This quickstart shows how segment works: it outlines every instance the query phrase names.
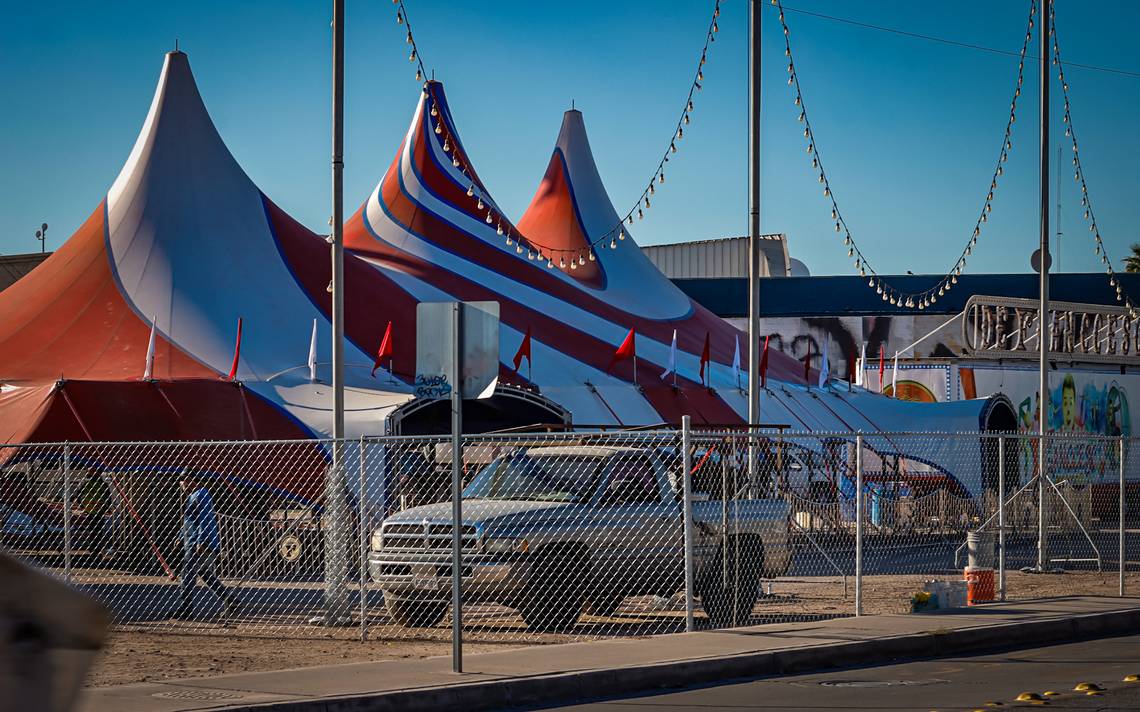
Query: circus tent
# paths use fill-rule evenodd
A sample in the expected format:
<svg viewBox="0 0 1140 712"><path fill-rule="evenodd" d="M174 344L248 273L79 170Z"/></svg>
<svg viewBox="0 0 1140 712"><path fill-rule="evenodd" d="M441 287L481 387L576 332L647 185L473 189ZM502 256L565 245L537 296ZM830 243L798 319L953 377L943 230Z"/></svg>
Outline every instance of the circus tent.
<svg viewBox="0 0 1140 712"><path fill-rule="evenodd" d="M314 438L330 435L332 418L328 360L319 358L315 382L306 363L314 320L322 353L330 340L329 247L325 240L294 221L257 188L229 152L208 115L183 52L169 52L144 126L122 171L99 206L58 252L0 296L0 441ZM579 426L677 424L686 413L699 425L734 426L746 422L746 380L731 367L737 344L746 363L746 336L687 297L646 259L608 197L595 164L580 111L566 111L548 167L527 210L515 222L500 208L470 162L440 82L426 82L396 155L373 192L346 224L346 426L349 436L384 434L385 418L413 400L416 304L423 301L492 300L501 303L501 382L524 392L539 394L567 411ZM799 361L772 350L760 420L804 431L886 432L923 426L939 431L984 430L994 403L909 404L846 386L818 389ZM373 377L373 358L388 322L397 336L391 360ZM526 333L531 335L531 363L517 371L511 362ZM632 329L638 358L614 361L615 352ZM155 345L151 380L142 378L153 328ZM239 319L243 326L235 378L231 380ZM702 378L702 351L707 340L710 355ZM885 451L899 448L884 436L878 442ZM674 361L676 374L662 375Z"/></svg>

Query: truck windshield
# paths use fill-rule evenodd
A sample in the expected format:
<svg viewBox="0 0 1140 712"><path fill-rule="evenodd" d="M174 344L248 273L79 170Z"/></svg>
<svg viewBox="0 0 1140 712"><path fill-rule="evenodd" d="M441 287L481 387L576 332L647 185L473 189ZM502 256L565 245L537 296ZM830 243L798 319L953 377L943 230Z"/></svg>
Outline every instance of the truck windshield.
<svg viewBox="0 0 1140 712"><path fill-rule="evenodd" d="M517 453L496 460L482 469L464 491L464 498L472 498L564 502L582 502L588 500L597 486L600 467L605 459L594 456L552 455L533 457L525 453Z"/></svg>

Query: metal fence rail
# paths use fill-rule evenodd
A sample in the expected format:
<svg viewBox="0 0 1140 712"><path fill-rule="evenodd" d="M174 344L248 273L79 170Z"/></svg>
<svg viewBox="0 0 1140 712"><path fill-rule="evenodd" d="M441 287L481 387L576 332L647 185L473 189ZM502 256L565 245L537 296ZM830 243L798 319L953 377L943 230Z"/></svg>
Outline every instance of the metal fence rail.
<svg viewBox="0 0 1140 712"><path fill-rule="evenodd" d="M324 486L334 441L0 444L0 545L93 593L109 605L121 629L246 636L452 639L452 572L461 579L463 640L537 643L923 609L926 589L952 604L966 588L977 601L1086 594L1122 595L1136 590L1136 494L1140 489L1140 458L1131 439L1049 435L1042 480L1035 434L805 433L694 429L464 436L459 559L452 553L451 442L447 436L369 438L339 442L349 485L341 512L327 511ZM331 592L328 569L350 572ZM345 561L328 561L326 551L349 552ZM325 546L337 536L345 546Z"/></svg>

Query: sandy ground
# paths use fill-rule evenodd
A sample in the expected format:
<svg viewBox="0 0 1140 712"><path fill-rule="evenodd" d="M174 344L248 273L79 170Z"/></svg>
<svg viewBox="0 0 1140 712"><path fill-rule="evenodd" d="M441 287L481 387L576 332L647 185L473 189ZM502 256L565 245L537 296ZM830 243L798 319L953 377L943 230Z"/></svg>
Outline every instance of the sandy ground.
<svg viewBox="0 0 1140 712"><path fill-rule="evenodd" d="M88 686L108 686L186 677L198 677L356 662L450 655L449 621L430 629L403 629L378 616L369 630L369 640L360 642L358 628L343 628L325 632L313 626L276 624L269 628L252 621L229 628L180 628L167 621L150 628L136 625L115 630L108 646L90 672ZM671 599L629 599L611 618L584 616L580 625L565 635L531 634L512 610L495 607L473 608L467 618L465 650L475 653L525 646L614 637L635 637L683 630L683 600L678 596ZM780 579L765 584L766 593L756 605L750 624L852 615L854 603L854 580L839 577L804 577ZM1007 574L1008 600L1080 595L1117 595L1117 572L1046 575L1012 571ZM864 576L864 610L866 614L908 613L910 597L929 576L911 575ZM1125 584L1132 595L1140 594L1140 573L1129 573ZM698 626L705 624L703 614L699 614Z"/></svg>

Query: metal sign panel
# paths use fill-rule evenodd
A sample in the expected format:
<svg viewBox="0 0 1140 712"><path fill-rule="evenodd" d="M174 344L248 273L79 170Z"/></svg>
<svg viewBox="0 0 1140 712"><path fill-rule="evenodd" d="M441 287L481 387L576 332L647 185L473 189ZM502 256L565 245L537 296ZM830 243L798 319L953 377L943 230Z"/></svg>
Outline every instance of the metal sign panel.
<svg viewBox="0 0 1140 712"><path fill-rule="evenodd" d="M461 378L457 379L453 372L452 355L454 346L453 319L454 302L425 302L417 305L417 337L415 391L415 397L433 399L450 397L453 385L458 380L462 383L461 394L464 399L489 398L497 385L500 365L499 340L499 303L492 301L462 302L461 316L462 368Z"/></svg>
<svg viewBox="0 0 1140 712"><path fill-rule="evenodd" d="M1124 308L1099 305L1050 301L1049 316L1052 325L1049 355L1050 360L1122 363L1140 363L1140 319L1133 319ZM1039 303L1035 300L975 295L968 300L962 322L962 340L968 356L986 358L1035 358L1039 350Z"/></svg>

